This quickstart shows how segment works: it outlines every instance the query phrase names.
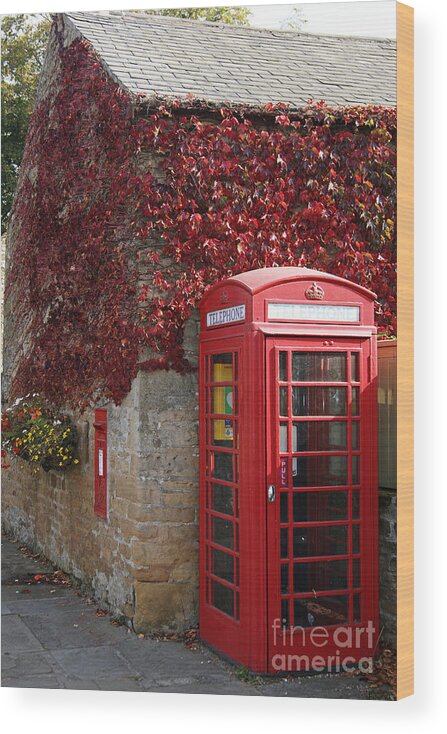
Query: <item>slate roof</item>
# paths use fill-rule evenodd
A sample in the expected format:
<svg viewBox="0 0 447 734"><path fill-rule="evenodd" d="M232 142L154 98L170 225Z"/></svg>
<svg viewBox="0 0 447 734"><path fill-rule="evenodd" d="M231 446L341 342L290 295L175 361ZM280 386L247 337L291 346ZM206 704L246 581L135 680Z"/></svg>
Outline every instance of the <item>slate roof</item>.
<svg viewBox="0 0 447 734"><path fill-rule="evenodd" d="M371 104L396 106L396 43L390 40L336 36L328 36L241 27L119 11L109 13L69 13L64 15L69 25L73 24L79 33L93 45L111 75L132 94L178 98L191 94L197 98L217 103L228 102L257 107L269 102L287 102L293 110L302 107L311 99L324 100L329 104L338 106Z"/></svg>

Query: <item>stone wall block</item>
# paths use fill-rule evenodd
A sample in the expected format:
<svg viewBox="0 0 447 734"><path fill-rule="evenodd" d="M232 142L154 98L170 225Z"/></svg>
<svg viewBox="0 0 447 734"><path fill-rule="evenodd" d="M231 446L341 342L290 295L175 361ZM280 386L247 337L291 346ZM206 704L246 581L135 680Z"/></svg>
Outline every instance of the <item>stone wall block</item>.
<svg viewBox="0 0 447 734"><path fill-rule="evenodd" d="M396 558L397 548L396 520L397 512L397 498L395 492L383 490L379 492L379 589L380 623L383 628L383 640L390 644L395 644L396 634L396 600L397 578Z"/></svg>
<svg viewBox="0 0 447 734"><path fill-rule="evenodd" d="M146 503L126 502L126 512L125 516L129 520L136 523L143 523L152 521L153 519L151 512L153 507L151 503Z"/></svg>
<svg viewBox="0 0 447 734"><path fill-rule="evenodd" d="M148 479L156 480L162 477L169 481L197 481L198 473L198 453L191 450L191 447L171 447L167 448L163 447L149 456L141 458L141 470Z"/></svg>
<svg viewBox="0 0 447 734"><path fill-rule="evenodd" d="M163 506L173 508L188 508L195 509L198 502L198 489L194 492L189 491L187 492L163 492L161 499Z"/></svg>
<svg viewBox="0 0 447 734"><path fill-rule="evenodd" d="M153 563L148 568L138 569L134 573L136 581L147 582L165 582L169 581L172 574L173 564L163 563Z"/></svg>
<svg viewBox="0 0 447 734"><path fill-rule="evenodd" d="M129 503L144 504L148 502L148 490L137 478L128 476L118 475L113 476L113 484L114 496Z"/></svg>
<svg viewBox="0 0 447 734"><path fill-rule="evenodd" d="M181 548L173 548L165 543L163 539L164 532L160 532L160 538L151 540L141 540L136 538L132 539L130 545L131 553L130 558L135 567L142 569L151 567L155 563L167 564L176 563L183 558L183 553Z"/></svg>
<svg viewBox="0 0 447 734"><path fill-rule="evenodd" d="M150 520L165 523L195 523L196 513L193 507L182 508L174 507L153 507L149 512L148 516Z"/></svg>
<svg viewBox="0 0 447 734"><path fill-rule="evenodd" d="M194 584L198 591L199 581L199 567L198 548L192 560L174 565L169 580L172 582L189 582Z"/></svg>
<svg viewBox="0 0 447 734"><path fill-rule="evenodd" d="M197 593L195 588L189 584L157 583L135 581L135 614L133 620L134 629L138 632L147 633L154 631L178 629L194 623L197 615Z"/></svg>

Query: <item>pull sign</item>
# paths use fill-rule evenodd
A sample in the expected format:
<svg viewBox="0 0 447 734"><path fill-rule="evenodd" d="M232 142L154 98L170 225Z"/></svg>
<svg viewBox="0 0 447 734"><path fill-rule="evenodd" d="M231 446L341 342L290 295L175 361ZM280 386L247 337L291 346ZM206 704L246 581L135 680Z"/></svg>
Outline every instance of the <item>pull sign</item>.
<svg viewBox="0 0 447 734"><path fill-rule="evenodd" d="M287 460L285 457L281 457L280 464L280 476L281 486L282 488L287 487L288 482L287 471Z"/></svg>

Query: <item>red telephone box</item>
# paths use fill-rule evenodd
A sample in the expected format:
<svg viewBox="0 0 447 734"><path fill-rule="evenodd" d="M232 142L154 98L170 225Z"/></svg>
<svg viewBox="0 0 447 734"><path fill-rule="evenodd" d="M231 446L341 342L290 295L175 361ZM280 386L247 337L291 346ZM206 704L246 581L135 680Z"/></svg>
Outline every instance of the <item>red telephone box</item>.
<svg viewBox="0 0 447 734"><path fill-rule="evenodd" d="M200 366L201 582L200 630L202 639L235 661L257 672L297 670L349 670L352 664L372 657L377 639L378 615L378 567L376 330L374 323L374 293L341 278L305 268L279 267L251 271L228 279L211 288L201 302Z"/></svg>

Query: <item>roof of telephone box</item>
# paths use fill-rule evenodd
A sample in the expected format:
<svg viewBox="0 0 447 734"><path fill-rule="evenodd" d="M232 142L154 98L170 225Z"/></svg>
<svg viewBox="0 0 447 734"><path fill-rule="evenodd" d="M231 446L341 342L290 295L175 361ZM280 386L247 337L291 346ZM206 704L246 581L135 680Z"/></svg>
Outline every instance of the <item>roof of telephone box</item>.
<svg viewBox="0 0 447 734"><path fill-rule="evenodd" d="M203 299L205 301L211 293L220 288L234 284L240 286L254 295L270 287L295 280L328 281L359 291L365 296L371 299L375 299L375 294L371 291L358 284L340 277L325 272L303 267L283 266L278 267L262 268L245 272L240 274L226 279L214 285L208 290Z"/></svg>

